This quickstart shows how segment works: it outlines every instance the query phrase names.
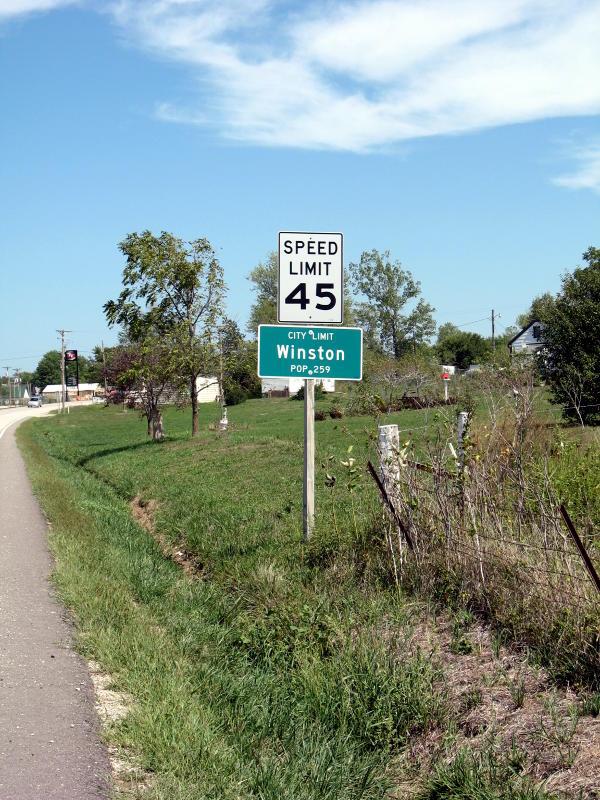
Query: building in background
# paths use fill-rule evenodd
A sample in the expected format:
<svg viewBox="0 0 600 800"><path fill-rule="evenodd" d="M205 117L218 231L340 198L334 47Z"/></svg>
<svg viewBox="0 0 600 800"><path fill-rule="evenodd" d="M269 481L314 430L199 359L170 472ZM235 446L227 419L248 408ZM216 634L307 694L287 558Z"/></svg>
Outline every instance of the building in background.
<svg viewBox="0 0 600 800"><path fill-rule="evenodd" d="M65 387L68 401L87 400L91 400L95 397L104 396L104 387L99 383L80 383L78 388L73 386ZM54 402L60 402L62 389L61 384L50 384L43 389L42 395L45 401Z"/></svg>
<svg viewBox="0 0 600 800"><path fill-rule="evenodd" d="M511 355L524 354L535 354L543 348L545 343L544 341L543 324L536 320L525 327L508 342L508 347Z"/></svg>
<svg viewBox="0 0 600 800"><path fill-rule="evenodd" d="M199 403L203 403L218 402L220 398L219 383L217 376L198 376L196 380L196 388L198 400Z"/></svg>
<svg viewBox="0 0 600 800"><path fill-rule="evenodd" d="M304 378L263 378L261 381L261 390L263 397L276 397L280 396L285 397L294 395L301 389L304 384ZM335 392L335 380L326 378L315 378L315 385L320 385L325 393Z"/></svg>

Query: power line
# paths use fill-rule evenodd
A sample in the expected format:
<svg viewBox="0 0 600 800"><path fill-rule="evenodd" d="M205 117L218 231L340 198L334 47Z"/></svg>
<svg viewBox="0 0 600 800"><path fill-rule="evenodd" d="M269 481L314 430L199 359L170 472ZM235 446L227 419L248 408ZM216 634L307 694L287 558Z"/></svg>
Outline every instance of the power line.
<svg viewBox="0 0 600 800"><path fill-rule="evenodd" d="M455 326L455 327L460 328L480 322L486 321L490 321L491 317L487 316L486 317L469 322L456 325Z"/></svg>

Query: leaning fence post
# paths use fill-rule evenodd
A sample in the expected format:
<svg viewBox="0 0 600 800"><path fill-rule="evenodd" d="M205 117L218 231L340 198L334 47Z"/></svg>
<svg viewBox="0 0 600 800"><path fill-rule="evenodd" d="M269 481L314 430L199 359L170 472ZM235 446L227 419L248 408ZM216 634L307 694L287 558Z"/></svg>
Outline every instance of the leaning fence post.
<svg viewBox="0 0 600 800"><path fill-rule="evenodd" d="M458 470L460 475L462 475L464 468L464 441L468 426L469 416L468 412L458 412L457 429L457 440Z"/></svg>
<svg viewBox="0 0 600 800"><path fill-rule="evenodd" d="M593 583L596 589L600 594L600 579L590 558L576 530L564 505L560 503L559 510L564 522L576 546Z"/></svg>
<svg viewBox="0 0 600 800"><path fill-rule="evenodd" d="M399 437L398 426L394 424L378 426L378 442L379 464L379 472L383 483L389 495L395 498L398 480L400 476L398 459L399 449Z"/></svg>

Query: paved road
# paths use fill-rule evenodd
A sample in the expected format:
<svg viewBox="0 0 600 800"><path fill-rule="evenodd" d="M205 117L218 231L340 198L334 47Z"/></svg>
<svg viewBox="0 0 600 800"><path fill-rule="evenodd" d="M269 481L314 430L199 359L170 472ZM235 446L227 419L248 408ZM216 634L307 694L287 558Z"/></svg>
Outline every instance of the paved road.
<svg viewBox="0 0 600 800"><path fill-rule="evenodd" d="M92 686L85 663L69 646L71 632L64 610L55 600L47 579L52 565L46 542L46 522L32 493L14 437L15 424L24 418L44 415L52 409L46 406L41 409L1 409L0 414L0 799L5 800L97 800L108 797L107 780L109 765L106 750L99 738Z"/></svg>

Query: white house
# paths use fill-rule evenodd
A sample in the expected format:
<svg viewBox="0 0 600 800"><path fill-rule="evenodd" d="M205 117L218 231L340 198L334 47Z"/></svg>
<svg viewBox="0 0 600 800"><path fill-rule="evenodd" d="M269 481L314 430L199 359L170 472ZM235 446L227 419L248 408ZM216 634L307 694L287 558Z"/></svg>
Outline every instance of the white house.
<svg viewBox="0 0 600 800"><path fill-rule="evenodd" d="M196 380L196 388L198 400L199 403L204 403L217 402L220 396L219 389L219 382L217 376L198 376Z"/></svg>
<svg viewBox="0 0 600 800"><path fill-rule="evenodd" d="M101 389L99 383L79 383L79 399L89 400L96 396L105 394L103 388ZM60 384L50 384L43 389L42 394L45 400L53 402L60 402L61 398L62 388ZM73 400L77 399L77 387L71 386L65 386L65 392L69 400Z"/></svg>
<svg viewBox="0 0 600 800"><path fill-rule="evenodd" d="M261 379L261 391L264 397L271 394L291 396L297 393L304 384L304 378L265 378ZM325 393L335 392L335 380L328 378L315 378L315 385L320 385Z"/></svg>
<svg viewBox="0 0 600 800"><path fill-rule="evenodd" d="M536 320L534 320L514 337L508 343L508 347L512 355L521 354L534 354L543 348L544 344L543 324Z"/></svg>

